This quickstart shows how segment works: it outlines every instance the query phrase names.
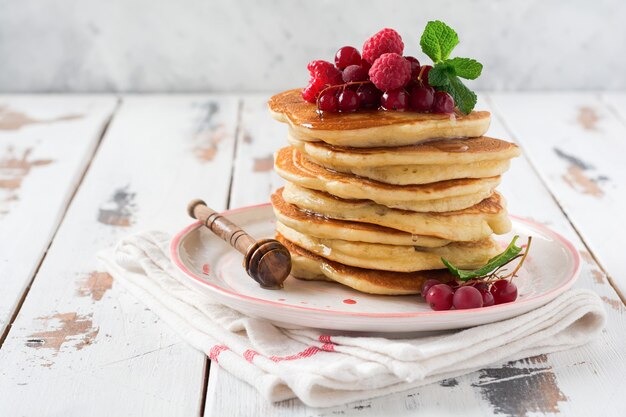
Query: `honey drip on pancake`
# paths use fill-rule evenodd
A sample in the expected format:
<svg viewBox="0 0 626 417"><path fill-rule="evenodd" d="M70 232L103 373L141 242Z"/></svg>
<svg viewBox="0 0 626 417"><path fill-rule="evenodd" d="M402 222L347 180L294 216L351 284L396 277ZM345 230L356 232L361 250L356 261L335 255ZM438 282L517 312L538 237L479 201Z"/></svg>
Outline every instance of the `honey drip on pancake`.
<svg viewBox="0 0 626 417"><path fill-rule="evenodd" d="M485 117L488 112L473 112L468 115L442 114L391 111L363 110L352 113L333 113L325 114L322 120L318 114L316 105L303 100L300 93L301 89L293 89L274 95L269 101L270 110L276 113L284 113L293 124L309 129L322 130L345 130L362 129L406 123L410 123L422 120L444 120L448 119L457 120Z"/></svg>

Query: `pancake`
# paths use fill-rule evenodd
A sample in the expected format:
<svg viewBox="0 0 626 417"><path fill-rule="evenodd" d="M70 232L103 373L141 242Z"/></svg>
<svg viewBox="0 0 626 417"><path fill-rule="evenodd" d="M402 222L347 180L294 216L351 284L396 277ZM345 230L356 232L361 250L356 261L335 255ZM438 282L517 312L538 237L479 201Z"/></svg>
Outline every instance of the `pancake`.
<svg viewBox="0 0 626 417"><path fill-rule="evenodd" d="M423 213L389 208L366 200L348 200L337 198L325 193L301 187L287 183L283 190L282 195L285 201L305 210L313 212L329 218L369 223L404 231L413 234L431 236L454 241L474 241L482 239L494 233L503 234L510 231L511 225L506 209L504 199L499 193L495 192L488 198L476 205L463 210L443 213Z"/></svg>
<svg viewBox="0 0 626 417"><path fill-rule="evenodd" d="M435 237L416 235L394 229L373 224L331 219L308 212L284 201L282 194L283 189L279 189L271 195L271 200L277 220L290 228L302 233L321 238L396 245L431 247L439 247L450 243L450 241Z"/></svg>
<svg viewBox="0 0 626 417"><path fill-rule="evenodd" d="M407 273L387 271L379 271L353 267L329 260L306 250L292 243L278 233L275 238L285 245L291 254L292 264L291 275L299 279L333 281L365 293L385 295L398 295L419 294L422 284L429 279L437 279L442 282L446 282L454 278L447 270L432 270Z"/></svg>
<svg viewBox="0 0 626 417"><path fill-rule="evenodd" d="M293 146L280 149L275 156L275 169L280 176L286 180L300 186L326 192L341 198L354 199L370 199L379 204L389 207L422 212L443 212L463 209L475 205L492 194L494 189L500 182L500 176L477 179L458 179L419 185L392 185L348 174L331 171L309 161Z"/></svg>
<svg viewBox="0 0 626 417"><path fill-rule="evenodd" d="M399 185L425 184L456 179L471 178L486 178L499 176L507 171L511 162L508 160L497 161L481 161L467 164L449 165L402 165L378 167L346 168L329 164L319 164L326 168L345 173L351 174L381 182L388 184Z"/></svg>
<svg viewBox="0 0 626 417"><path fill-rule="evenodd" d="M490 113L485 111L474 111L467 115L454 115L372 110L349 113L324 114L322 118L318 113L316 105L302 100L300 88L282 92L272 97L268 103L271 114L276 120L288 124L290 135L299 140L310 141L320 141L339 146L361 147L410 145L434 138L480 137L487 131L490 123Z"/></svg>
<svg viewBox="0 0 626 417"><path fill-rule="evenodd" d="M438 140L432 140L416 145L392 147L360 148L342 147L334 146L321 142L304 142L289 136L288 141L315 162L319 164L345 168L355 168L407 165L453 165L466 164L484 161L507 160L521 155L521 150L516 144L497 139L484 136L473 138Z"/></svg>
<svg viewBox="0 0 626 417"><path fill-rule="evenodd" d="M378 244L362 242L354 242L336 239L323 239L303 234L277 221L276 231L288 240L307 250L325 258L348 265L362 268L401 272L410 272L446 268L442 262L441 257L445 258L458 267L471 269L482 266L498 253L500 248L494 240L489 237L476 242L456 242L437 248L432 248Z"/></svg>

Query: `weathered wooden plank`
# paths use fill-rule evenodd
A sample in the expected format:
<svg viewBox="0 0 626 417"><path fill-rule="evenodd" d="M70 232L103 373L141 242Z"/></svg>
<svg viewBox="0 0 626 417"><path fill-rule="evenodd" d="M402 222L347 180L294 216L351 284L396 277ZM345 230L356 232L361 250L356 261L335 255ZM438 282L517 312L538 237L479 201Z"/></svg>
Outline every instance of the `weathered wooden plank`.
<svg viewBox="0 0 626 417"><path fill-rule="evenodd" d="M144 96L125 99L65 217L54 241L12 328L0 352L0 407L2 415L125 416L192 416L200 413L207 362L204 355L183 343L173 330L162 324L156 316L120 287L102 270L95 257L97 251L113 244L123 236L139 230L156 229L172 232L191 222L185 212L186 203L193 197L201 197L217 209L225 209L230 182L239 99L228 97L189 96L175 97Z"/></svg>
<svg viewBox="0 0 626 417"><path fill-rule="evenodd" d="M626 323L625 311L616 294L564 215L525 157L514 161L510 172L505 175L501 190L508 199L510 211L548 225L571 239L581 252L585 260L582 274L577 286L591 288L598 292L607 303L610 324L599 340L580 349L543 356L482 370L469 375L382 398L326 409L311 409L294 400L276 404L268 404L249 386L217 367L211 367L205 412L206 417L224 417L244 415L261 415L270 417L303 416L329 416L338 415L370 417L385 415L401 416L426 415L498 415L521 416L552 413L573 416L601 415L622 416L626 410L626 400L615 396L625 373ZM267 190L273 184L270 173L236 172L234 182L254 184L257 189ZM250 195L247 187L233 188L231 199L241 205L256 203L263 200L258 194ZM275 124L259 105L255 125L254 132L274 132L272 127L261 127L262 124ZM237 165L250 165L254 159L268 152L262 148L238 155ZM495 116L489 133L494 137L510 138L510 134ZM270 138L254 137L254 142L268 143ZM244 118L241 129L248 129ZM286 132L281 126L283 139ZM480 107L488 107L486 102Z"/></svg>
<svg viewBox="0 0 626 417"><path fill-rule="evenodd" d="M505 119L513 135L522 145L548 187L620 292L626 295L626 266L620 251L615 248L615 234L626 230L626 221L623 214L626 210L626 173L623 156L626 152L626 125L600 99L597 94L581 93L559 94L537 94L520 95L504 94L494 94L493 101Z"/></svg>
<svg viewBox="0 0 626 417"><path fill-rule="evenodd" d="M89 96L73 97L51 96L0 96L0 335L4 335L5 329L30 282L43 256L75 190L99 142L104 128L115 108L117 101L113 96Z"/></svg>
<svg viewBox="0 0 626 417"><path fill-rule="evenodd" d="M233 183L230 199L230 207L239 207L247 205L266 203L271 192L283 184L283 180L273 171L273 153L280 148L287 145L285 138L285 129L283 124L275 122L270 122L269 114L267 108L267 95L248 95L242 104L241 121L238 134Z"/></svg>
<svg viewBox="0 0 626 417"><path fill-rule="evenodd" d="M619 117L624 124L626 124L626 92L621 92L617 93L613 92L599 94L602 101L603 102L608 105L611 110Z"/></svg>

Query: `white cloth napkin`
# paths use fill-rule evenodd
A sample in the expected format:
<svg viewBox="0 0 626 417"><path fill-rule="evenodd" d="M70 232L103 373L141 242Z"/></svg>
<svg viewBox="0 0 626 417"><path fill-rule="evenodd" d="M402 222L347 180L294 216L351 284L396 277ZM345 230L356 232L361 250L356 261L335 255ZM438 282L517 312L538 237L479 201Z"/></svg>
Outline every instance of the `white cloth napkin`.
<svg viewBox="0 0 626 417"><path fill-rule="evenodd" d="M390 339L379 337L356 337L352 335L330 335L320 330L299 328L289 329L279 328L264 320L246 316L232 309L214 302L192 289L170 261L167 249L170 237L160 232L146 232L123 239L117 247L98 254L108 271L115 279L176 331L191 345L207 354L212 361L256 388L268 401L279 401L297 397L311 407L325 407L380 396L472 372L490 364L572 348L586 343L602 330L606 319L601 301L595 293L587 290L571 290L541 308L516 318L463 330L407 339Z"/></svg>

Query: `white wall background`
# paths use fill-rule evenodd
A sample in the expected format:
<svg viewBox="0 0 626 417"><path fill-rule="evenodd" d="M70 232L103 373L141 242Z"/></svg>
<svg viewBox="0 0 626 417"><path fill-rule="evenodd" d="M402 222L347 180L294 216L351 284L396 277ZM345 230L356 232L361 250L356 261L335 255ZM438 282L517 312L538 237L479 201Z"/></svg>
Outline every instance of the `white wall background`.
<svg viewBox="0 0 626 417"><path fill-rule="evenodd" d="M419 37L426 22L432 19L443 19L460 33L461 43L454 53L479 59L485 66L484 76L472 84L476 88L492 90L626 89L626 0L467 0L463 1L441 0L412 1L388 0L264 0L0 0L0 92L114 92L272 91L305 84L308 78L306 63L313 59L331 59L336 49L344 45L360 46L367 37L383 27L393 27L403 35L407 54L416 54L420 60L424 58L419 51Z"/></svg>

